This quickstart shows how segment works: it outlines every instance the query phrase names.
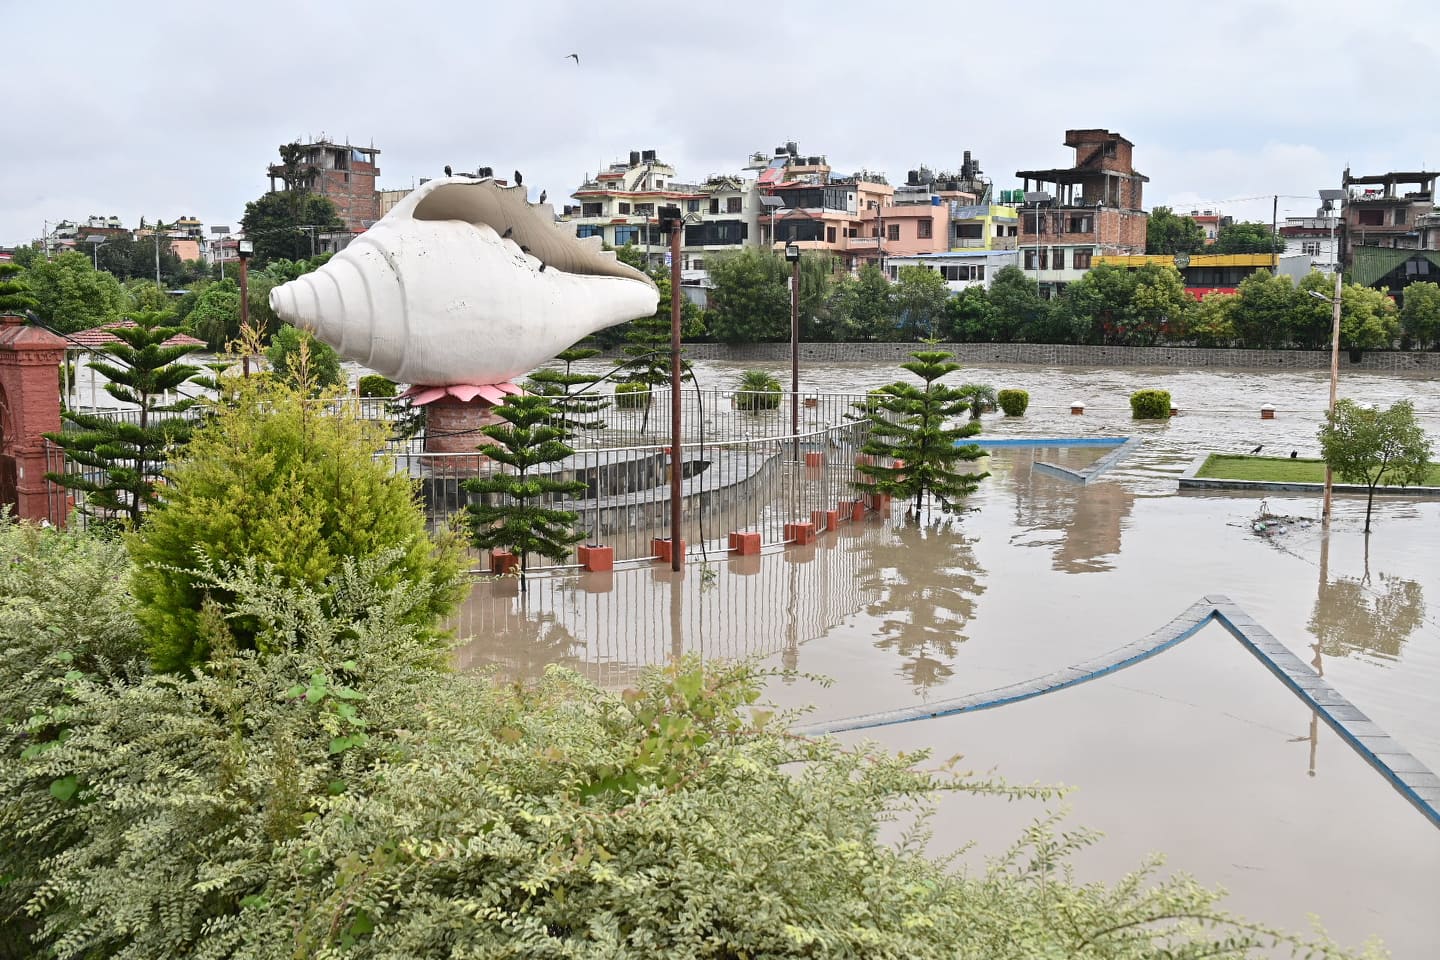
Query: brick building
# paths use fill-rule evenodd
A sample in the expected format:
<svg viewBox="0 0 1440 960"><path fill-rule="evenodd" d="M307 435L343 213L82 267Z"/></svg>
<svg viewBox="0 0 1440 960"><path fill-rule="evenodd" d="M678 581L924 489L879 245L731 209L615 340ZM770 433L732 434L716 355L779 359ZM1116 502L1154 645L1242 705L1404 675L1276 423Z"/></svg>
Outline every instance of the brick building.
<svg viewBox="0 0 1440 960"><path fill-rule="evenodd" d="M1016 171L1024 184L1025 203L1018 237L1023 269L1040 283L1042 295L1054 296L1089 270L1095 255L1139 255L1145 252L1148 216L1143 209L1143 184L1149 180L1133 168L1133 144L1117 133L1102 129L1067 129L1064 143L1075 150L1074 164L1067 168Z"/></svg>
<svg viewBox="0 0 1440 960"><path fill-rule="evenodd" d="M1341 182L1349 197L1344 202L1342 256L1355 282L1381 289L1400 299L1405 287L1414 282L1436 282L1440 277L1440 222L1436 218L1435 189L1440 173L1423 171L1354 176L1347 167Z"/></svg>
<svg viewBox="0 0 1440 960"><path fill-rule="evenodd" d="M352 234L362 232L381 217L381 203L375 180L380 172L376 160L379 152L377 148L335 143L323 137L315 142L297 144L299 151L294 170L284 162L271 164L267 171L271 192L281 189L303 188L328 199L334 204L338 215Z"/></svg>

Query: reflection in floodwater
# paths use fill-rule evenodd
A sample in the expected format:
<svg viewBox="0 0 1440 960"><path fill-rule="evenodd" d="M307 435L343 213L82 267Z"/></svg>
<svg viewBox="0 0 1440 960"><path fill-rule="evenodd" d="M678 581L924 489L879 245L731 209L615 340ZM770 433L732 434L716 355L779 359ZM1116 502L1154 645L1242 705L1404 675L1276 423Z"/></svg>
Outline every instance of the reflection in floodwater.
<svg viewBox="0 0 1440 960"><path fill-rule="evenodd" d="M984 590L972 545L956 522L942 518L922 523L906 521L896 527L893 538L870 546L861 574L863 586L880 594L865 610L877 620L875 647L897 653L903 660L900 670L921 696L954 674L949 662L956 657L958 645L966 640L964 629L973 616L976 599Z"/></svg>
<svg viewBox="0 0 1440 960"><path fill-rule="evenodd" d="M1398 659L1405 641L1424 622L1425 608L1422 586L1415 581L1382 573L1374 581L1369 568L1369 538L1365 537L1364 572L1360 578L1341 577L1331 581L1328 577L1329 536L1321 542L1320 580L1314 609L1307 628L1317 640L1318 651L1334 657L1368 654L1391 660Z"/></svg>
<svg viewBox="0 0 1440 960"><path fill-rule="evenodd" d="M667 662L684 653L698 653L708 658L742 659L780 654L786 667L795 665L799 646L823 635L879 598L879 590L862 582L860 570L873 547L891 541L890 522L878 518L846 525L809 546L758 556L728 558L721 552L709 564L690 564L677 575L663 566L643 566L571 577L533 579L527 597L518 596L511 581L479 582L449 627L465 641L454 656L461 669L498 668L503 675L520 678L538 676L549 662L563 664L607 687L631 684L643 667Z"/></svg>
<svg viewBox="0 0 1440 960"><path fill-rule="evenodd" d="M1053 568L1063 573L1085 573L1109 571L1121 548L1122 534L1134 504L1135 494L1118 482L1075 483L1032 469L1037 461L1054 463L1073 469L1083 468L1109 451L1092 447L1018 449L1008 460L1009 480L1015 498L1017 531L1011 541L1017 545L1054 547Z"/></svg>

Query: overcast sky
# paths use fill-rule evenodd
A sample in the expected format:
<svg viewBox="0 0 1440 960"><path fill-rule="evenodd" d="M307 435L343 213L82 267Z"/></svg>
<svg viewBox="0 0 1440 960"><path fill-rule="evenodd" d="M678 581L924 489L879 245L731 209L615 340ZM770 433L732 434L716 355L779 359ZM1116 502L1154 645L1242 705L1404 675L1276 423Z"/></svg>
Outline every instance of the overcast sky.
<svg viewBox="0 0 1440 960"><path fill-rule="evenodd" d="M381 186L404 187L453 167L524 171L526 185L562 202L586 175L636 149L654 148L688 180L740 169L749 154L795 139L805 154L826 154L837 171L883 169L895 183L913 166L954 169L969 148L998 188L1016 187L1015 170L1069 165L1065 128L1106 127L1134 141L1137 168L1150 177L1145 205L1216 206L1244 218L1269 219L1271 194L1280 194L1281 216L1313 214L1316 188L1336 186L1347 163L1356 173L1440 167L1440 3L1435 0L1224 0L1106 4L1059 2L703 2L665 4L511 0L507 3L250 0L241 4L0 0L7 83L0 155L0 244L39 237L43 221L115 214L126 222L191 214L208 224L237 225L245 203L266 190L265 169L282 141L323 135L380 148Z"/></svg>

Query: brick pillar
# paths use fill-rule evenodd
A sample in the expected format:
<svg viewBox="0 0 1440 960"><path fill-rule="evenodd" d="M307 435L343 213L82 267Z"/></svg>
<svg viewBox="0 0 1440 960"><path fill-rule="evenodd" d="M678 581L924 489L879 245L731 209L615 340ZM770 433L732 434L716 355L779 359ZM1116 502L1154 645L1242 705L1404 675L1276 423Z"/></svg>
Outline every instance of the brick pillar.
<svg viewBox="0 0 1440 960"><path fill-rule="evenodd" d="M490 442L489 438L480 432L481 427L498 421L498 417L491 413L494 404L478 396L468 402L446 395L425 406L427 418L425 448L426 452L445 453L475 453L480 444Z"/></svg>
<svg viewBox="0 0 1440 960"><path fill-rule="evenodd" d="M60 410L59 367L65 355L65 341L18 316L0 315L0 497L12 504L16 518L37 521L48 518L59 526L66 521L64 499L60 498L59 516L50 517L44 434L61 430Z"/></svg>

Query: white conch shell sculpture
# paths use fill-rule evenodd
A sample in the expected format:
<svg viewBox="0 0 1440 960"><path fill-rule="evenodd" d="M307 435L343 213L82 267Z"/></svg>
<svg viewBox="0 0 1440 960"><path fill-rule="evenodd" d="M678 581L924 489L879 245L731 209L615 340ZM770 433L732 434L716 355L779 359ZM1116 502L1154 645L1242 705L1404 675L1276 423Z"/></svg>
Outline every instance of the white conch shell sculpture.
<svg viewBox="0 0 1440 960"><path fill-rule="evenodd" d="M491 179L448 178L425 183L318 270L271 290L269 304L277 315L334 347L342 355L396 381L422 385L497 384L525 373L594 331L656 312L659 293L649 277L602 250L599 237L575 238L573 225L556 222L549 204L529 204L524 188L501 186Z"/></svg>

